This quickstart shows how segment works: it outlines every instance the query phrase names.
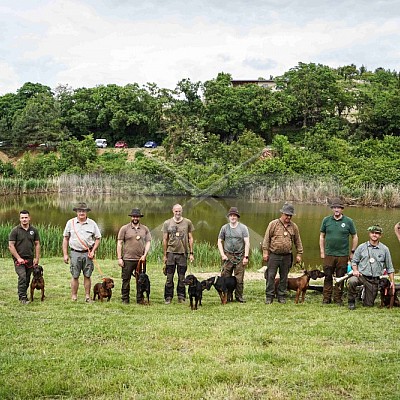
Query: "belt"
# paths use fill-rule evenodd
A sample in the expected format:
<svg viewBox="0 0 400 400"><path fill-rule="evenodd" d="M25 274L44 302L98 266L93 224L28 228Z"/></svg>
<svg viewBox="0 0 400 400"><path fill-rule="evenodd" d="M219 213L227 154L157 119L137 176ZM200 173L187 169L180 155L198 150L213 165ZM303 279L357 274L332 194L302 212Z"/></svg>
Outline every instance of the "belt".
<svg viewBox="0 0 400 400"><path fill-rule="evenodd" d="M86 253L89 251L87 250L79 250L71 248L71 252L72 251L80 253Z"/></svg>
<svg viewBox="0 0 400 400"><path fill-rule="evenodd" d="M281 253L271 252L271 254L273 254L283 256L291 255L293 253Z"/></svg>

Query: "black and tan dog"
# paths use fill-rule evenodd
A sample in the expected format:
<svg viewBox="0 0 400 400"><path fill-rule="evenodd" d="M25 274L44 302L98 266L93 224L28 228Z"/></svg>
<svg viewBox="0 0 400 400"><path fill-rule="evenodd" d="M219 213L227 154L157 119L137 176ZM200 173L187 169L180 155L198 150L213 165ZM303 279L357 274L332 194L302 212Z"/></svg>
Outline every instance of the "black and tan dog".
<svg viewBox="0 0 400 400"><path fill-rule="evenodd" d="M400 293L400 285L395 285L395 293L393 294L390 287L391 285L391 281L387 278L380 278L379 281L378 285L380 293L381 298L381 302L380 306L381 308L385 307L390 308L396 307L400 307L400 302L398 296L399 291Z"/></svg>
<svg viewBox="0 0 400 400"><path fill-rule="evenodd" d="M233 293L237 285L237 281L235 276L225 277L216 276L207 279L200 284L206 289L210 290L211 286L214 286L218 293L220 297L222 305L228 302L233 302Z"/></svg>
<svg viewBox="0 0 400 400"><path fill-rule="evenodd" d="M304 274L302 276L295 278L288 278L287 283L287 289L296 291L295 305L299 302L300 294L302 297L301 301L303 304L310 279L316 280L316 279L325 277L325 274L319 270L315 269L310 271L304 270ZM275 278L275 292L276 294L280 280L279 278Z"/></svg>
<svg viewBox="0 0 400 400"><path fill-rule="evenodd" d="M111 299L112 295L112 288L114 288L114 282L112 278L103 278L103 282L95 284L94 288L93 289L94 293L93 296L93 300L96 300L96 296L102 303L104 298L107 298L108 303Z"/></svg>
<svg viewBox="0 0 400 400"><path fill-rule="evenodd" d="M137 301L139 304L150 304L150 280L147 274L143 272L140 272L137 278ZM145 293L146 295L147 303L145 301Z"/></svg>
<svg viewBox="0 0 400 400"><path fill-rule="evenodd" d="M190 306L192 310L197 310L199 305L200 307L202 304L202 285L200 281L193 275L188 275L183 282L184 282L185 285L188 285L188 293L190 301Z"/></svg>
<svg viewBox="0 0 400 400"><path fill-rule="evenodd" d="M43 267L39 265L35 265L33 268L33 275L32 280L30 286L30 298L32 302L34 298L34 293L35 289L37 290L41 290L41 301L44 301L45 295L44 293L45 289L45 283L43 275Z"/></svg>

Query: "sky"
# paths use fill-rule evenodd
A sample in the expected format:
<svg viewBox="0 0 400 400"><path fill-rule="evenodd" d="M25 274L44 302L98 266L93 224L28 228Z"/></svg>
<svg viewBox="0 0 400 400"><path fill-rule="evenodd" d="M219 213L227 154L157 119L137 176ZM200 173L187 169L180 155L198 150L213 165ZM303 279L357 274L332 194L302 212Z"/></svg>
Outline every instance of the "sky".
<svg viewBox="0 0 400 400"><path fill-rule="evenodd" d="M230 73L233 79L252 79L276 77L297 66L299 62L324 64L334 68L351 64L374 71L378 67L400 71L400 0L185 0L0 0L0 94L13 93L26 82L40 83L55 89L59 84L76 88L110 84L125 85L131 83L142 85L153 83L162 88L174 89L179 81L189 78L193 82L215 79L220 72Z"/></svg>

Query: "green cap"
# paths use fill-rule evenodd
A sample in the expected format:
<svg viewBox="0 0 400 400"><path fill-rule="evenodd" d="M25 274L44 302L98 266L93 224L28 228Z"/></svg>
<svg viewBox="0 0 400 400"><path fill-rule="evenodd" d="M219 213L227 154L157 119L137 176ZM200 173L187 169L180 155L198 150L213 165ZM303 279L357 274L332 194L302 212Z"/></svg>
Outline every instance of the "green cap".
<svg viewBox="0 0 400 400"><path fill-rule="evenodd" d="M366 229L370 232L374 232L381 233L383 232L383 229L378 225L373 225L369 227Z"/></svg>

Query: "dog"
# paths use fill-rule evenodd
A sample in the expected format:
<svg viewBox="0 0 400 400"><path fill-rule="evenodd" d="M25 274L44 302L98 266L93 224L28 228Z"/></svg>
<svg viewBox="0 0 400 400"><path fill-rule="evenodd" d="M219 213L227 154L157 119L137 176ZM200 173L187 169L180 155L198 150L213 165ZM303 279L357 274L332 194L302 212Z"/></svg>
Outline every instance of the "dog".
<svg viewBox="0 0 400 400"><path fill-rule="evenodd" d="M44 301L45 295L44 293L45 289L45 283L43 275L43 267L39 265L35 265L33 268L33 275L32 280L30 286L30 298L32 302L34 298L34 293L35 289L37 290L41 290L41 301Z"/></svg>
<svg viewBox="0 0 400 400"><path fill-rule="evenodd" d="M325 274L319 270L315 269L310 271L304 270L304 274L302 276L295 278L288 278L287 285L287 290L295 290L296 292L295 304L298 304L299 300L300 294L302 295L301 303L303 303L310 279L316 280L316 279L325 277ZM278 286L281 278L275 278L275 293L277 293Z"/></svg>
<svg viewBox="0 0 400 400"><path fill-rule="evenodd" d="M219 295L221 300L221 304L225 305L228 302L233 302L233 293L237 285L237 281L235 276L225 277L215 276L208 279L202 282L202 285L205 289L210 290L211 286L214 286L217 291Z"/></svg>
<svg viewBox="0 0 400 400"><path fill-rule="evenodd" d="M391 283L389 279L387 278L380 278L379 281L378 285L380 293L381 301L380 307L382 308L384 307L391 308L396 307L400 307L400 303L399 299L397 295L398 291L400 291L400 286L398 289L396 286L398 286L399 285L395 285L395 289L395 293L393 294L390 288Z"/></svg>
<svg viewBox="0 0 400 400"><path fill-rule="evenodd" d="M201 282L193 275L188 275L183 281L185 285L188 285L188 293L190 301L190 304L191 310L197 310L199 305L200 307L202 304L202 293L203 291Z"/></svg>
<svg viewBox="0 0 400 400"><path fill-rule="evenodd" d="M138 303L141 304L150 304L150 280L147 274L143 272L142 272L138 275L137 280L137 293ZM145 298L144 296L145 292L146 294L147 303L145 302Z"/></svg>
<svg viewBox="0 0 400 400"><path fill-rule="evenodd" d="M112 278L103 278L103 282L95 284L94 288L93 301L96 300L96 296L102 303L104 298L107 298L107 302L111 301L112 293L112 288L114 288L114 282Z"/></svg>

